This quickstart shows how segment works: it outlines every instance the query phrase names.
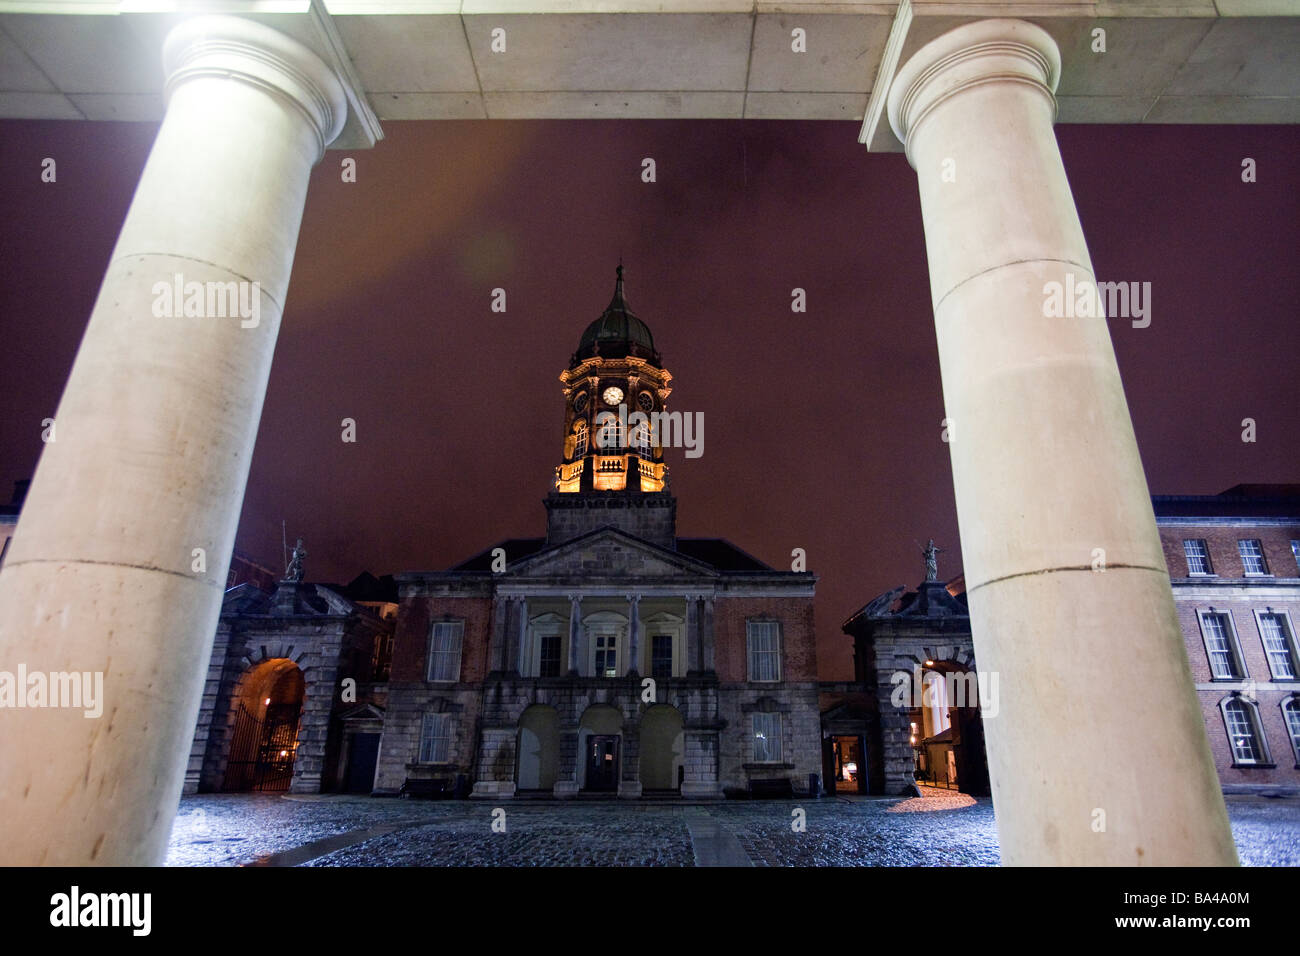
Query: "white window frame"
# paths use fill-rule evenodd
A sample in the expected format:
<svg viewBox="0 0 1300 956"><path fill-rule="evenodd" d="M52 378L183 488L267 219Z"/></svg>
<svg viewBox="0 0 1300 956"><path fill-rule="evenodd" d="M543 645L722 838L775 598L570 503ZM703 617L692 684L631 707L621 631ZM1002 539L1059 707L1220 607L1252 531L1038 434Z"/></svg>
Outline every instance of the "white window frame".
<svg viewBox="0 0 1300 956"><path fill-rule="evenodd" d="M426 680L433 683L457 683L460 679L463 653L464 635L464 619L442 619L430 623ZM451 651L440 651L437 647L438 631L439 627L453 627L456 640L454 655L454 665L450 668L454 677L435 677L437 663L443 659L452 655Z"/></svg>
<svg viewBox="0 0 1300 956"><path fill-rule="evenodd" d="M601 637L612 638L615 655L615 676L620 677L626 672L627 638L629 622L628 618L619 612L604 610L585 615L581 620L586 644L586 676L605 677L603 671L598 673L595 666L597 640Z"/></svg>
<svg viewBox="0 0 1300 956"><path fill-rule="evenodd" d="M685 622L683 617L666 611L660 611L641 619L639 632L640 646L637 651L642 660L637 662L638 671L645 676L651 674L652 656L652 638L656 635L668 635L672 637L673 656L672 677L676 678L686 676Z"/></svg>
<svg viewBox="0 0 1300 956"><path fill-rule="evenodd" d="M1198 609L1197 615L1212 680L1221 681L1237 681L1249 679L1249 675L1236 630L1234 617L1229 609L1219 610L1212 608ZM1211 651L1206 621L1209 616L1215 616L1221 619L1226 618L1227 624L1224 634L1228 652L1232 657L1238 673L1232 676L1220 676L1215 673L1214 655Z"/></svg>
<svg viewBox="0 0 1300 956"><path fill-rule="evenodd" d="M1220 708L1234 767L1255 767L1272 765L1267 742L1263 733L1262 724L1256 702L1244 697L1234 695L1225 698L1220 703ZM1234 725L1229 716L1229 707L1234 704L1240 704L1244 711L1245 718L1248 722L1251 742L1258 754L1258 758L1243 757L1234 737Z"/></svg>
<svg viewBox="0 0 1300 956"><path fill-rule="evenodd" d="M753 711L751 723L753 754L753 763L783 764L783 721L781 712L773 712ZM766 755L760 755L760 738L764 740L767 751ZM774 745L775 755L771 754ZM766 725L760 728L760 723Z"/></svg>
<svg viewBox="0 0 1300 956"><path fill-rule="evenodd" d="M611 454L625 447L625 435L622 422L613 412L603 411L597 415L595 423L596 432L595 446L598 451Z"/></svg>
<svg viewBox="0 0 1300 956"><path fill-rule="evenodd" d="M455 730L454 717L449 713L440 713L426 712L422 719L419 747L418 762L425 764L446 764L451 762L451 753Z"/></svg>
<svg viewBox="0 0 1300 956"><path fill-rule="evenodd" d="M1290 543L1292 552L1297 565L1297 574L1300 574L1300 540L1295 539L1291 539Z"/></svg>
<svg viewBox="0 0 1300 956"><path fill-rule="evenodd" d="M1293 695L1282 700L1280 704L1282 712L1284 726L1290 739L1298 768L1300 768L1300 697Z"/></svg>
<svg viewBox="0 0 1300 956"><path fill-rule="evenodd" d="M593 676L606 678L620 676L619 665L619 639L617 633L606 629L592 631L591 638L592 653L591 670ZM607 656L612 653L613 657L613 666L597 667L598 658Z"/></svg>
<svg viewBox="0 0 1300 956"><path fill-rule="evenodd" d="M1184 554L1187 564L1189 576L1214 576L1213 564L1210 558L1207 539L1183 539ZM1201 561L1205 570L1198 571L1193 569L1192 563L1194 559ZM1194 545L1200 549L1200 553L1194 555L1190 547Z"/></svg>
<svg viewBox="0 0 1300 956"><path fill-rule="evenodd" d="M652 432L648 422L639 422L630 428L631 436L631 447L642 458L650 458L652 447Z"/></svg>
<svg viewBox="0 0 1300 956"><path fill-rule="evenodd" d="M589 430L585 420L579 420L574 427L574 458L582 458L587 454L589 442Z"/></svg>
<svg viewBox="0 0 1300 956"><path fill-rule="evenodd" d="M527 638L529 645L527 654L529 672L523 676L541 677L542 637L559 637L560 655L558 676L562 677L567 673L568 633L568 621L553 612L547 612L534 617L529 623L529 632Z"/></svg>
<svg viewBox="0 0 1300 956"><path fill-rule="evenodd" d="M1250 577L1260 577L1271 576L1263 548L1261 539L1237 539L1238 552L1241 559L1244 575ZM1247 566L1247 558L1258 558L1260 571L1250 571ZM1259 550L1257 554L1248 555L1242 546L1253 545Z"/></svg>
<svg viewBox="0 0 1300 956"><path fill-rule="evenodd" d="M746 621L747 680L750 682L777 683L782 680L782 655L783 635L780 621L768 619L751 619ZM758 654L771 655L774 661L775 677L756 677L756 658ZM755 639L761 637L772 637L775 646L769 649L755 650ZM761 635L755 632L757 627L762 627L766 633Z"/></svg>
<svg viewBox="0 0 1300 956"><path fill-rule="evenodd" d="M1270 607L1254 610L1257 627L1273 679L1291 681L1300 680L1300 649L1297 645L1294 629L1289 614L1286 610L1276 610ZM1279 675L1274 664L1274 653L1270 650L1263 623L1265 616L1275 618L1279 621L1282 633L1281 637L1288 656L1291 673L1286 675Z"/></svg>

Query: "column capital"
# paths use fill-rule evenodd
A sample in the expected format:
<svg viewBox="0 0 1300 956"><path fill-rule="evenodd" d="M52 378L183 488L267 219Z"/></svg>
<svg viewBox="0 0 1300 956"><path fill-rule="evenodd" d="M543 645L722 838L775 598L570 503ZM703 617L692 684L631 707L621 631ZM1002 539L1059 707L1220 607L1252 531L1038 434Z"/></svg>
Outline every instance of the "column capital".
<svg viewBox="0 0 1300 956"><path fill-rule="evenodd" d="M163 46L163 63L166 74L165 95L169 102L178 85L200 77L234 79L286 99L307 118L318 140L317 163L343 129L349 112L344 87L330 67L308 48L276 30L259 23L237 17L214 15L192 17L181 22L168 35Z"/></svg>
<svg viewBox="0 0 1300 956"><path fill-rule="evenodd" d="M989 83L1021 83L1040 92L1050 105L1052 120L1056 117L1055 91L1061 74L1060 54L1055 40L1043 29L1026 21L1011 19L988 19L965 24L929 42L914 54L894 77L888 97L888 114L891 127L905 147L909 162L915 165L912 154L912 137L933 110L961 92Z"/></svg>

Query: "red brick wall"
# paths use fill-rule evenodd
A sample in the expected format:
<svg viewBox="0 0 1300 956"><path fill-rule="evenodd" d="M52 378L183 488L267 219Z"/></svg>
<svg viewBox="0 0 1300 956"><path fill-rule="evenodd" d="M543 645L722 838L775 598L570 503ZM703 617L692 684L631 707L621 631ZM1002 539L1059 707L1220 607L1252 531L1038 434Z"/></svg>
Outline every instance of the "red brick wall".
<svg viewBox="0 0 1300 956"><path fill-rule="evenodd" d="M1300 784L1300 772L1296 768L1296 760L1280 705L1283 698L1290 697L1290 693L1262 690L1258 692L1258 715L1268 746L1270 759L1276 766L1272 768L1254 767L1233 768L1233 756L1219 702L1229 693L1226 689L1223 693L1203 692L1199 694L1211 748L1221 781L1224 785L1251 784L1271 784L1293 786Z"/></svg>
<svg viewBox="0 0 1300 956"><path fill-rule="evenodd" d="M1277 600L1273 598L1240 599L1202 597L1192 598L1179 593L1180 589L1175 589L1175 604L1179 620L1185 639L1194 679L1198 683L1209 682L1213 679L1197 613L1212 608L1217 612L1229 614L1235 627L1238 642L1246 672L1246 678L1261 683L1273 680L1254 610L1270 610L1288 613L1292 627L1300 625L1300 593L1292 600Z"/></svg>
<svg viewBox="0 0 1300 956"><path fill-rule="evenodd" d="M1234 526L1197 526L1187 524L1161 527L1160 531L1167 567L1171 578L1185 578L1189 576L1186 558L1183 548L1183 540L1199 538L1205 540L1211 563L1211 571L1220 578L1245 578L1241 558L1237 548L1238 540L1251 538L1260 539L1268 572L1275 576L1292 578L1300 576L1290 545L1292 539L1300 540L1300 525L1256 527L1248 525Z"/></svg>
<svg viewBox="0 0 1300 956"><path fill-rule="evenodd" d="M716 598L714 604L715 668L720 680L726 682L739 682L747 680L746 619L758 617L774 618L781 622L782 644L781 676L783 681L817 681L817 673L813 600L808 598Z"/></svg>
<svg viewBox="0 0 1300 956"><path fill-rule="evenodd" d="M391 676L393 682L423 681L427 673L430 627L430 622L445 616L463 619L465 623L461 665L461 682L483 681L488 670L488 649L491 630L492 601L487 598L417 597L405 597L401 602L398 613Z"/></svg>
<svg viewBox="0 0 1300 956"><path fill-rule="evenodd" d="M1166 561L1171 578L1186 581L1189 577L1182 541L1191 538L1205 539L1213 576L1205 581L1240 581L1247 586L1225 588L1221 594L1209 589L1194 597L1187 592L1203 579L1195 577L1174 588L1176 610L1185 641L1194 681L1199 685L1217 685L1197 692L1219 777L1225 785L1251 784L1300 785L1300 772L1280 705L1292 691L1271 685L1273 678L1254 611L1268 609L1288 613L1293 629L1300 620L1300 592L1293 588L1285 598L1256 593L1248 582L1269 582L1270 578L1246 577L1237 547L1238 540L1253 538L1260 540L1268 573L1279 579L1300 577L1290 546L1291 539L1300 539L1300 523L1288 526L1253 526L1245 522L1233 526L1184 524L1159 527ZM1238 681L1213 681L1199 621L1199 611L1211 609L1231 616L1248 682L1253 682L1259 720L1274 768L1233 767L1233 757L1219 703L1242 684Z"/></svg>

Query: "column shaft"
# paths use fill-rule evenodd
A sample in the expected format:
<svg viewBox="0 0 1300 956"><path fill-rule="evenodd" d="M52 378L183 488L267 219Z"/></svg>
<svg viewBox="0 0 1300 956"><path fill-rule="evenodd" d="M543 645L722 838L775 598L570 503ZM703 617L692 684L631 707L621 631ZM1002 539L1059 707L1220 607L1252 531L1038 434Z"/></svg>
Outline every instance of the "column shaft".
<svg viewBox="0 0 1300 956"><path fill-rule="evenodd" d="M890 119L918 173L971 621L979 670L998 674L996 712L983 700L989 762L1004 864L1203 865L1236 863L1234 848L1178 621L1153 512L1104 315L1055 318L1046 307L1050 284L1092 282L1093 270L1052 128L1060 60L1048 33L1020 20L989 20L961 26L924 47L899 71L889 98Z"/></svg>
<svg viewBox="0 0 1300 956"><path fill-rule="evenodd" d="M630 674L639 674L639 602L640 596L635 594L629 596L629 645L628 664L625 673Z"/></svg>
<svg viewBox="0 0 1300 956"><path fill-rule="evenodd" d="M568 658L569 672L575 675L581 673L582 657L581 620L581 596L571 596L569 652Z"/></svg>
<svg viewBox="0 0 1300 956"><path fill-rule="evenodd" d="M303 46L260 24L226 17L199 17L181 22L166 39L169 106L128 212L57 411L56 439L44 449L0 583L0 661L30 670L103 674L102 715L88 718L81 709L14 709L0 715L0 818L5 819L5 862L12 865L156 865L162 862L191 744L312 165L341 128L347 110L342 87L326 66Z"/></svg>

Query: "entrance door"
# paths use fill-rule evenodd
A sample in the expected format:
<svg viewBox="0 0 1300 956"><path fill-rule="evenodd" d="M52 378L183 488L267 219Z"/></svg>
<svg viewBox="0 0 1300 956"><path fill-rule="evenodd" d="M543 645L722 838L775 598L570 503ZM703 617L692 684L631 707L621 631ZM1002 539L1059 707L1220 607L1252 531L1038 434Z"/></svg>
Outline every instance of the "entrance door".
<svg viewBox="0 0 1300 956"><path fill-rule="evenodd" d="M344 790L349 793L368 793L372 792L381 734L377 733L357 733L352 736L349 754L347 776Z"/></svg>
<svg viewBox="0 0 1300 956"><path fill-rule="evenodd" d="M836 736L833 740L834 774L834 791L839 792L866 792L866 770L861 738L857 736Z"/></svg>
<svg viewBox="0 0 1300 956"><path fill-rule="evenodd" d="M586 790L596 792L616 792L618 779L618 753L619 737L615 735L592 735L588 740L588 759L586 771Z"/></svg>

